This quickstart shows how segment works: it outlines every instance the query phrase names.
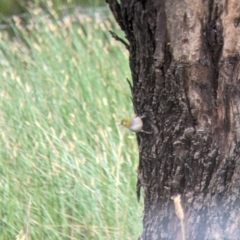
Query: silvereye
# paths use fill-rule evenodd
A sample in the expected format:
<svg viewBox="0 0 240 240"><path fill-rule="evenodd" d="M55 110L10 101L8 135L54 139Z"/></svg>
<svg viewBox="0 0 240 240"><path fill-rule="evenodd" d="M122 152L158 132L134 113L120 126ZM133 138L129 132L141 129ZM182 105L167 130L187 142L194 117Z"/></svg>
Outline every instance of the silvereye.
<svg viewBox="0 0 240 240"><path fill-rule="evenodd" d="M143 127L143 123L141 117L137 116L136 116L132 118L126 118L122 119L120 125L121 125L127 128L133 132L141 132Z"/></svg>

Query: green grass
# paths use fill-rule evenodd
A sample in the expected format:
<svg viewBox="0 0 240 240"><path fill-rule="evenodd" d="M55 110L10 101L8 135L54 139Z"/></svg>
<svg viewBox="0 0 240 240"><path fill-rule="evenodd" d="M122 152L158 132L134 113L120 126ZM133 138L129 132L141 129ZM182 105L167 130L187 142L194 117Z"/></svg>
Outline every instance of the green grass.
<svg viewBox="0 0 240 240"><path fill-rule="evenodd" d="M0 3L0 16L3 15L7 15L20 14L26 12L28 7L42 7L47 10L50 6L56 10L56 11L60 11L62 7L67 5L67 8L71 8L75 9L77 7L84 7L82 6L89 7L96 7L103 6L106 4L105 0L1 0Z"/></svg>
<svg viewBox="0 0 240 240"><path fill-rule="evenodd" d="M11 25L14 35L12 39L6 31L0 33L0 94L0 203L1 209L0 240L19 239L42 239L46 240L65 239L121 239L136 239L141 231L141 216L142 206L137 203L135 191L138 152L134 134L117 126L119 119L132 113L129 88L125 79L130 77L127 53L122 45L110 37L108 30L113 30L120 35L120 31L109 17L102 19L99 15L91 16L74 14L59 20L53 11L54 20L39 9L31 12L31 17L26 27L21 26L20 19L15 18Z"/></svg>

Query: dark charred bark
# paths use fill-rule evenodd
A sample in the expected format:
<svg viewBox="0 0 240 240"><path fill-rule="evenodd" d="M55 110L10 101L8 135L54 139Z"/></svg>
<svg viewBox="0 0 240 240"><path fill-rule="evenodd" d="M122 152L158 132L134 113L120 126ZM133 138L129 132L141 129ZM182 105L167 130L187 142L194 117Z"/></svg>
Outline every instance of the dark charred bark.
<svg viewBox="0 0 240 240"><path fill-rule="evenodd" d="M121 0L119 4L114 0L107 1L117 21L124 32L129 43L130 65L133 81L132 94L135 113L139 115L148 115L144 120L144 130L152 132L152 134L138 133L140 156L137 191L139 197L141 188L143 189L144 203L143 232L139 239L147 240L170 239L182 239L181 234L180 222L175 213L174 205L171 197L180 194L185 216L184 220L186 239L196 239L200 240L209 239L240 239L240 108L240 20L240 0L219 1L221 0L190 1L176 0Z"/></svg>

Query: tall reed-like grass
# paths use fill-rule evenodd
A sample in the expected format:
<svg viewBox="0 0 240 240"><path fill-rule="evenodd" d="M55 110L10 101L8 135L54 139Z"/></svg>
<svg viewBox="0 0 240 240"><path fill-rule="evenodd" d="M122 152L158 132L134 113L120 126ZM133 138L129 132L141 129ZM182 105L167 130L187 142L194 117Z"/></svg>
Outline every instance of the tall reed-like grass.
<svg viewBox="0 0 240 240"><path fill-rule="evenodd" d="M52 10L51 15L47 15L40 9L31 10L27 25L23 26L21 19L14 17L11 23L12 34L6 31L0 32L0 143L1 147L0 158L0 203L1 209L0 240L19 239L42 239L46 240L63 239L122 239L136 239L141 230L141 206L137 203L135 191L138 152L134 135L116 125L121 117L133 114L126 77L130 78L127 53L122 45L111 38L108 30L113 30L121 35L120 31L106 13L105 17L96 13L91 16L74 13L60 19Z"/></svg>

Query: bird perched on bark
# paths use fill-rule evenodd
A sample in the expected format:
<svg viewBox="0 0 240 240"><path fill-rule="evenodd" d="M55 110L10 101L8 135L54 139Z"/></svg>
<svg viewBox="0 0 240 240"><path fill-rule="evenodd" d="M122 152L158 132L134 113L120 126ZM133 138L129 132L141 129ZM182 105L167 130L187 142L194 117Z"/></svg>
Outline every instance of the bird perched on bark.
<svg viewBox="0 0 240 240"><path fill-rule="evenodd" d="M140 132L144 132L150 134L150 132L147 132L143 130L143 123L142 118L146 117L145 116L145 115L141 116L137 116L130 118L125 118L121 120L120 125L125 127L129 129L131 131L136 133Z"/></svg>

